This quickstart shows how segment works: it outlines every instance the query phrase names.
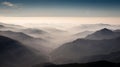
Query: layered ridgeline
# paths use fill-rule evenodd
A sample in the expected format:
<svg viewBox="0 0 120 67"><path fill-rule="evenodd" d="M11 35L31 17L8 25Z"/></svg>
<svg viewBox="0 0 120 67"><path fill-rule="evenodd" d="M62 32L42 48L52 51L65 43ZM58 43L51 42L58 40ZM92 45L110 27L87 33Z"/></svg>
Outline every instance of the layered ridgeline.
<svg viewBox="0 0 120 67"><path fill-rule="evenodd" d="M96 32L89 35L86 38L82 39L78 39L68 43L64 44L56 49L51 53L51 58L54 63L66 64L67 63L83 63L95 61L104 60L108 60L114 62L120 62L119 60L120 58L119 54L120 48L119 50L120 46L120 34L117 33L119 32L115 32L106 28L102 29L98 31L96 31ZM91 38L88 38L89 37ZM114 52L116 53L113 53Z"/></svg>
<svg viewBox="0 0 120 67"><path fill-rule="evenodd" d="M39 53L39 54L34 52L30 50L31 49L27 47L21 43L17 41L10 38L4 36L0 36L0 67L32 67L30 66L34 65L38 63L42 63L41 64L47 61L48 61L46 56L44 55L42 54L44 53Z"/></svg>
<svg viewBox="0 0 120 67"><path fill-rule="evenodd" d="M32 35L25 33L29 31L30 33L39 32L39 30L36 31L35 29L33 30L32 31L31 28L27 28L17 25L8 24L0 23L1 27L0 25L1 29L0 27L0 67L30 67L36 64L40 63L42 66L42 64L47 62L49 61L48 57L47 52L50 51L50 48L46 46L47 43L51 43L50 42L44 39L39 37L40 38L36 38L32 36L30 36ZM23 31L27 29L28 31ZM38 33L41 35L43 34Z"/></svg>
<svg viewBox="0 0 120 67"><path fill-rule="evenodd" d="M72 37L72 39L84 38L90 34L91 34L95 31L82 31L84 32L79 32L74 34Z"/></svg>
<svg viewBox="0 0 120 67"><path fill-rule="evenodd" d="M22 26L9 24L0 23L1 26L0 31L0 35L5 36L18 41L22 43L26 46L30 47L34 49L37 49L39 51L44 51L44 53L47 53L51 51L52 50L51 46L53 43L49 40L52 39L51 35L47 31L39 29L33 28L27 28Z"/></svg>
<svg viewBox="0 0 120 67"><path fill-rule="evenodd" d="M26 46L40 50L43 50L45 54L46 52L48 53L50 52L61 44L65 43L68 38L69 40L69 37L67 36L65 36L69 33L65 31L60 29L55 28L51 28L47 27L43 28L39 27L41 28L29 28L17 25L8 24L0 23L1 26L0 31L0 35L4 36L20 41L20 42L25 44ZM63 37L66 37L66 39L63 39ZM66 35L64 35L65 33Z"/></svg>
<svg viewBox="0 0 120 67"><path fill-rule="evenodd" d="M18 31L22 29L23 29L27 28L19 25L10 24L2 23L0 21L0 30L5 31L10 30L14 31Z"/></svg>
<svg viewBox="0 0 120 67"><path fill-rule="evenodd" d="M0 35L5 36L11 38L15 40L17 40L22 43L26 46L36 49L38 49L39 51L39 49L43 51L47 51L46 52L49 50L43 50L47 48L48 47L44 45L50 41L45 40L41 38L35 38L21 32L5 31L0 31Z"/></svg>
<svg viewBox="0 0 120 67"><path fill-rule="evenodd" d="M77 64L80 65L82 64L80 63L90 64L86 62L94 62L103 60L108 61L110 61L110 65L114 61L116 66L116 62L120 62L120 33L119 26L116 27L119 28L115 30L107 29L108 28L117 26L101 24L100 27L98 27L103 29L97 30L98 31L94 32L96 30L90 30L85 27L84 26L85 30L77 30L75 33L73 29L69 31L65 30L66 31L60 29L54 28L43 28L45 29L38 28L40 29L32 28L28 28L16 25L4 24L0 23L0 63L0 67L30 67L32 66L43 67L43 65L49 65L53 67L56 66L60 66L62 65L56 65L58 64L56 63L62 64L67 64L72 66L71 63L77 65L76 62L81 64ZM107 28L103 28L101 26L106 26ZM56 64L54 65L55 62ZM52 66L51 64L52 62Z"/></svg>
<svg viewBox="0 0 120 67"><path fill-rule="evenodd" d="M120 25L114 25L108 24L100 23L98 24L82 24L74 27L74 30L83 30L81 31L90 30L92 31L105 28L114 29L115 30L116 29L120 29Z"/></svg>
<svg viewBox="0 0 120 67"><path fill-rule="evenodd" d="M8 44L12 44L14 45L14 43L10 42L12 43L7 42L7 39L2 39L1 42L5 42L4 48L8 47L6 45L12 46L8 49L4 49L10 52L7 52L7 53L2 50L1 57L3 58L0 58L1 62L0 60L1 64L0 67L30 67L34 65L38 64L42 65L44 63L49 62L48 56L49 58L49 52L51 52L52 48L54 48L54 46L51 48L52 47L50 46L55 44L51 42L50 41L54 39L57 35L55 35L54 37L53 32L57 30L55 29L56 30L51 29L48 31L47 29L47 31L39 29L31 28L26 28L21 26L8 24L0 23L1 26L0 31L0 36L5 37L12 40L15 40L15 42L19 42L19 43L15 45L18 45L23 46L19 48L19 46L14 46ZM14 49L15 53L12 53L11 49ZM56 31L59 31L54 33L55 34L59 32L62 32L58 30ZM53 36L54 38L52 38ZM2 46L1 48L3 48ZM24 50L23 48L24 46ZM18 57L20 58L17 58Z"/></svg>
<svg viewBox="0 0 120 67"><path fill-rule="evenodd" d="M106 28L100 30L95 32L95 33L88 35L85 39L97 40L110 39L115 38L120 36L120 32L110 30Z"/></svg>

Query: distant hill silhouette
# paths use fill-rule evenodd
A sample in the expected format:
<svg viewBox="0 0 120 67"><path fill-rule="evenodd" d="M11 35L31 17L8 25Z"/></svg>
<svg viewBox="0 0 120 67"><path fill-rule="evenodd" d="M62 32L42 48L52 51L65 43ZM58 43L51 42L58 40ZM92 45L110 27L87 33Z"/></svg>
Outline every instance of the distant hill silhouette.
<svg viewBox="0 0 120 67"><path fill-rule="evenodd" d="M78 33L73 35L74 37L79 38L84 38L88 35L93 33L93 31L82 31L84 32L80 32Z"/></svg>
<svg viewBox="0 0 120 67"><path fill-rule="evenodd" d="M20 31L35 38L41 38L45 40L53 39L52 38L52 37L50 33L44 30L31 28L26 28L28 29L23 29Z"/></svg>
<svg viewBox="0 0 120 67"><path fill-rule="evenodd" d="M31 28L27 28L29 29L23 29L23 32L31 34L44 34L49 33L44 31L43 30Z"/></svg>
<svg viewBox="0 0 120 67"><path fill-rule="evenodd" d="M106 28L99 30L94 33L87 36L86 37L85 39L91 39L96 40L109 39L115 38L120 36L120 33L118 33Z"/></svg>
<svg viewBox="0 0 120 67"><path fill-rule="evenodd" d="M112 29L120 29L120 25L115 25L109 24L100 23L96 24L83 24L76 27L74 28L78 30L84 30L82 31L86 30L93 31L105 28Z"/></svg>
<svg viewBox="0 0 120 67"><path fill-rule="evenodd" d="M0 28L4 28L5 26L4 25L0 25Z"/></svg>
<svg viewBox="0 0 120 67"><path fill-rule="evenodd" d="M5 31L10 30L14 31L12 30L17 31L21 29L24 29L25 27L18 25L11 24L3 23L0 22L0 30L4 30Z"/></svg>

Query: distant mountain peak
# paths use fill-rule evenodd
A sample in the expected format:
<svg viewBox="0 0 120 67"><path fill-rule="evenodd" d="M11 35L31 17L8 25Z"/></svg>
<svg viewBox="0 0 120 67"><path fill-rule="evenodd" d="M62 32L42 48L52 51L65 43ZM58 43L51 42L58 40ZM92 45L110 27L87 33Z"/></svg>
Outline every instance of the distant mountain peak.
<svg viewBox="0 0 120 67"><path fill-rule="evenodd" d="M107 28L104 28L100 30L103 31L113 31Z"/></svg>
<svg viewBox="0 0 120 67"><path fill-rule="evenodd" d="M100 30L95 32L96 33L101 33L106 34L113 33L113 31L109 29L105 28L104 28Z"/></svg>
<svg viewBox="0 0 120 67"><path fill-rule="evenodd" d="M111 30L106 28L104 28L98 31L102 32L114 32Z"/></svg>
<svg viewBox="0 0 120 67"><path fill-rule="evenodd" d="M115 38L120 36L119 34L109 29L105 28L102 29L97 31L92 34L87 36L86 39L94 39L97 40L95 39L99 40L106 39L110 39Z"/></svg>

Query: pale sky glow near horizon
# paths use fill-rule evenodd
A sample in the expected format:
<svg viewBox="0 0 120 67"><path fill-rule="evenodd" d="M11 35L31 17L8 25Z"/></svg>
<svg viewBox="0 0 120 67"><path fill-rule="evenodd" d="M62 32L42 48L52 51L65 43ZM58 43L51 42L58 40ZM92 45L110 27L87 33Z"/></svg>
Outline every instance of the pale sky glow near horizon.
<svg viewBox="0 0 120 67"><path fill-rule="evenodd" d="M66 27L67 28L75 26L82 24L97 24L101 23L108 24L116 24L114 25L119 24L120 24L120 17L0 17L0 22L11 24L21 25L30 27L38 25L44 26L48 26L52 27L56 26L61 27Z"/></svg>
<svg viewBox="0 0 120 67"><path fill-rule="evenodd" d="M12 24L11 23L21 24L28 23L45 23L43 22L48 23L54 22L53 23L55 22L58 23L72 23L76 22L74 23L87 24L91 24L102 23L115 24L119 24L120 20L120 17L0 17L0 21L3 22Z"/></svg>

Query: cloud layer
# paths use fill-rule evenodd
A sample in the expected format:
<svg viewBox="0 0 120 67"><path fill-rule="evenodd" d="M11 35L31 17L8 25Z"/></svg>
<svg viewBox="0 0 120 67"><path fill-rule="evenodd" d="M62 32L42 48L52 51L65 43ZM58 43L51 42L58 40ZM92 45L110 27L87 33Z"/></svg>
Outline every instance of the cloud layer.
<svg viewBox="0 0 120 67"><path fill-rule="evenodd" d="M16 7L16 5L10 2L5 1L5 2L0 3L5 6L12 7Z"/></svg>

